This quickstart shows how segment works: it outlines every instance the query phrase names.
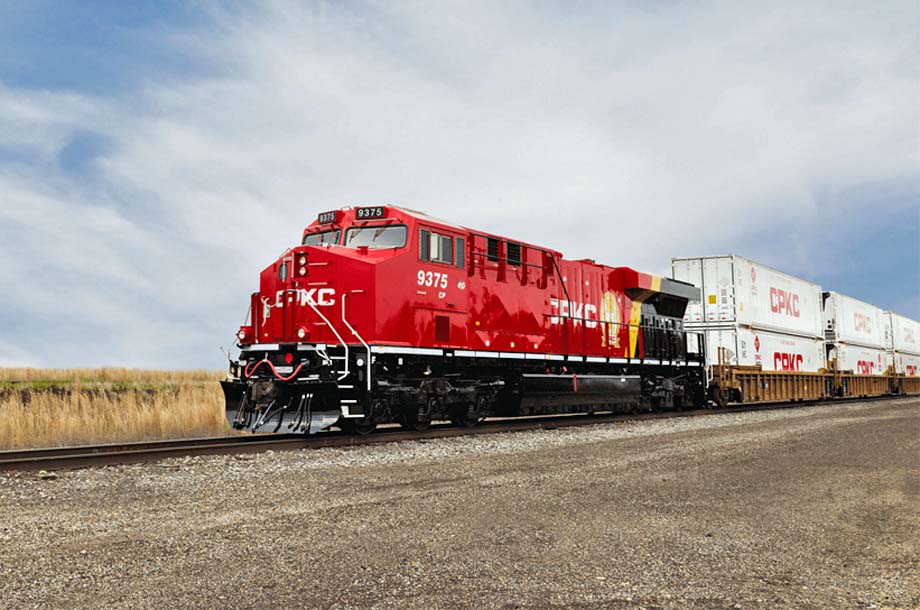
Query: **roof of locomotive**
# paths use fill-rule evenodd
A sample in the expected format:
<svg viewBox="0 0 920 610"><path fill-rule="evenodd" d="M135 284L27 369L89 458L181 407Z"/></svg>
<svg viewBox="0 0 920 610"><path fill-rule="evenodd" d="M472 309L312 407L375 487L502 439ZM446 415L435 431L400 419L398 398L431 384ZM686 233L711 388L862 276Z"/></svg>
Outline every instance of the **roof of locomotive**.
<svg viewBox="0 0 920 610"><path fill-rule="evenodd" d="M423 212L409 208L395 205L383 205L382 207L397 211L404 215L410 216L417 220L440 225L458 232L467 232L478 236L489 237L518 243L526 247L538 250L549 252L558 256L564 259L564 255L559 251L527 242L512 239L493 233L459 225L453 222L429 215ZM364 206L345 206L338 209L344 212ZM309 229L318 225L318 221L314 220L305 228L304 233Z"/></svg>
<svg viewBox="0 0 920 610"><path fill-rule="evenodd" d="M506 237L489 232L464 226L429 215L423 212L412 209L399 206L388 206L391 208L412 216L419 220L423 220L427 222L438 223L458 231L465 232L469 232L473 234L501 239L506 241L510 239ZM543 250L557 254L561 257L562 253L553 249L523 241L511 239L511 241L536 249Z"/></svg>
<svg viewBox="0 0 920 610"><path fill-rule="evenodd" d="M397 210L403 213L424 221L436 223L453 228L458 231L469 231L470 229L443 219L429 215L427 213L412 209L400 206L386 206L392 209Z"/></svg>
<svg viewBox="0 0 920 610"><path fill-rule="evenodd" d="M586 264L626 274L631 277L628 281L633 287L649 288L650 278L655 277L659 280L659 288L654 291L684 298L699 298L698 290L690 284L667 278L662 278L627 267L614 267L599 263L592 259L578 259L569 261L582 264ZM416 220L438 225L462 233L468 233L475 236L507 240L508 238L492 233L477 230L435 217L414 209L392 205L383 205L386 209L395 210L401 215L411 217ZM516 240L511 240L526 247L538 250L545 251L564 259L564 255L559 251ZM359 208L364 206L345 206L337 211L345 212ZM304 234L311 228L319 224L317 219L304 230ZM381 217L367 220L383 220Z"/></svg>

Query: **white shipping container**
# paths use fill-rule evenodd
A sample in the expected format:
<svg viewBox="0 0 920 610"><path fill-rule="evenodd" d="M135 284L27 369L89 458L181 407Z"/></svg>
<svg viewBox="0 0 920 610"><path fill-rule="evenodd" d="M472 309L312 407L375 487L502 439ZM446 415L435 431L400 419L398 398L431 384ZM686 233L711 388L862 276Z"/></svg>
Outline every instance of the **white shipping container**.
<svg viewBox="0 0 920 610"><path fill-rule="evenodd" d="M695 285L701 289L702 301L689 303L684 320L689 325L738 325L809 337L824 337L824 324L822 306L822 291L819 285L800 279L735 255L672 259L672 277Z"/></svg>
<svg viewBox="0 0 920 610"><path fill-rule="evenodd" d="M836 343L828 350L828 364L831 365L836 360L837 371L850 371L859 375L884 375L892 365L892 355L888 350L842 343Z"/></svg>
<svg viewBox="0 0 920 610"><path fill-rule="evenodd" d="M890 349L899 352L903 352L916 355L920 355L920 322L911 319L892 312L886 312L885 321L886 346Z"/></svg>
<svg viewBox="0 0 920 610"><path fill-rule="evenodd" d="M898 374L910 377L915 377L920 376L920 355L905 353L894 353L894 357L895 369Z"/></svg>
<svg viewBox="0 0 920 610"><path fill-rule="evenodd" d="M704 332L706 339L706 350L707 364L714 365L719 363L718 348L726 348L727 364L745 366L761 366L763 370L776 371L818 372L825 367L825 354L824 341L819 338L803 337L737 327L710 328L690 332Z"/></svg>
<svg viewBox="0 0 920 610"><path fill-rule="evenodd" d="M825 338L832 343L843 343L881 349L886 347L884 326L885 313L880 308L836 292L824 293L824 308Z"/></svg>

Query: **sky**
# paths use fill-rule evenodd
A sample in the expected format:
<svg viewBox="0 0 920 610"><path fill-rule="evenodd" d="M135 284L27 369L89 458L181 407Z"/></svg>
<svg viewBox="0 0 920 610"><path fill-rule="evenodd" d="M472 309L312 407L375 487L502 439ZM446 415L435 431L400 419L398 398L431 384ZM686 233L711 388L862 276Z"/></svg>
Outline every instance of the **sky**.
<svg viewBox="0 0 920 610"><path fill-rule="evenodd" d="M4 0L0 10L0 366L115 366L165 368L222 368L234 332L242 322L260 270L296 241L318 212L350 204L400 204L462 224L561 250L566 255L668 275L671 256L736 253L920 320L920 5L915 2L480 2L84 1Z"/></svg>

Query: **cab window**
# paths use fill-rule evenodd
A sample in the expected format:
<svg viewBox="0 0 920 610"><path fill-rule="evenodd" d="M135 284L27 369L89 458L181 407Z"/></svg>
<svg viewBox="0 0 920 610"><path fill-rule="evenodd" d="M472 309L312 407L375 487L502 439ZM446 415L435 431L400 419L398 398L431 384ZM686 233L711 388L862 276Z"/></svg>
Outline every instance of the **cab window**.
<svg viewBox="0 0 920 610"><path fill-rule="evenodd" d="M364 246L370 249L401 248L405 246L407 241L407 227L403 225L380 225L376 226L354 226L347 229L344 246L355 248Z"/></svg>
<svg viewBox="0 0 920 610"><path fill-rule="evenodd" d="M340 228L335 230L332 230L308 234L304 236L302 244L305 245L334 245L338 243L341 232Z"/></svg>
<svg viewBox="0 0 920 610"><path fill-rule="evenodd" d="M420 260L436 262L447 264L453 264L453 240L451 236L443 235L426 230L420 230L419 256Z"/></svg>

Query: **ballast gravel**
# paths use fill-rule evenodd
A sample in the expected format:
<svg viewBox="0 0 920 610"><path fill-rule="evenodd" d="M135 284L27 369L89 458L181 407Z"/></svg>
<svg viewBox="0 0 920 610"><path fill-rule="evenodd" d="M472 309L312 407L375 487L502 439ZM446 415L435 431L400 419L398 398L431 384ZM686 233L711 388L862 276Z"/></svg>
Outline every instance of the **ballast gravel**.
<svg viewBox="0 0 920 610"><path fill-rule="evenodd" d="M51 473L0 474L0 608L636 608L655 609L828 608L920 608L920 399L895 400L455 438L364 447L173 459L154 463Z"/></svg>

